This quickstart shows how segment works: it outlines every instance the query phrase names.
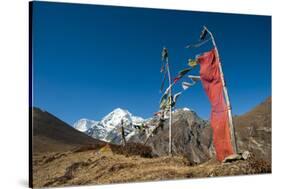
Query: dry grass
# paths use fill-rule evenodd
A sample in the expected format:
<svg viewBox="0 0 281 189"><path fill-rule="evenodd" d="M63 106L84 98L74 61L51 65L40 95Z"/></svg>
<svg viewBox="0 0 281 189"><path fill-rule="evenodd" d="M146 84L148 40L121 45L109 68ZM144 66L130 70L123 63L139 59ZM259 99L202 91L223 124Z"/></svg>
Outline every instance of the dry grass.
<svg viewBox="0 0 281 189"><path fill-rule="evenodd" d="M51 153L34 155L34 187L81 185L90 184L105 184L126 182L167 180L168 179L180 179L198 177L206 177L248 174L267 173L271 172L271 166L265 162L260 160L239 161L229 164L222 164L212 160L199 165L192 166L185 158L180 156L170 157L144 158L139 155L120 154L116 154L111 146L107 145L99 150L89 150L78 152L71 151L64 153Z"/></svg>

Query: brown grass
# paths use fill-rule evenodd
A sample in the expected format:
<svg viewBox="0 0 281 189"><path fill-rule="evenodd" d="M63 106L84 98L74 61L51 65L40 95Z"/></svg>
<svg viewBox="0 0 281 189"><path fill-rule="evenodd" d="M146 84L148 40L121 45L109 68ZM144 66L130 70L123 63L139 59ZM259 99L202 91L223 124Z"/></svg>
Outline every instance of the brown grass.
<svg viewBox="0 0 281 189"><path fill-rule="evenodd" d="M120 154L127 156L131 156L133 155L140 156L146 158L151 158L155 156L152 153L152 148L150 146L146 146L142 144L136 143L127 143L126 146L114 145L110 145L110 147L113 153Z"/></svg>
<svg viewBox="0 0 281 189"><path fill-rule="evenodd" d="M115 149L108 145L98 150L89 150L78 152L67 152L62 154L58 153L38 154L34 156L34 186L37 187L63 186L93 184L102 184L143 181L154 181L172 179L179 179L199 177L208 177L234 175L248 174L267 173L271 173L271 165L261 160L256 160L254 157L247 161L239 161L232 163L222 164L214 160L211 160L202 164L192 166L186 158L180 156L170 157L144 158L139 155L128 155L127 152L121 152L125 154L118 154L122 148L117 148ZM49 159L53 161L45 161Z"/></svg>

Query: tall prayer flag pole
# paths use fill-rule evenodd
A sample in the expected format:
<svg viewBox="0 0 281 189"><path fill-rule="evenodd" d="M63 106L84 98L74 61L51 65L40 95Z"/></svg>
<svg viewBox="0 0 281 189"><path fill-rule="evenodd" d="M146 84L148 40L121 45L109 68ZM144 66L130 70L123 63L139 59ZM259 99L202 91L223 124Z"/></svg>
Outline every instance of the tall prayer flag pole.
<svg viewBox="0 0 281 189"><path fill-rule="evenodd" d="M237 154L238 151L237 146L235 133L235 129L233 125L232 114L232 112L229 98L228 93L225 82L222 68L220 59L218 50L216 45L215 40L212 33L208 30L206 26L204 26L203 29L201 36L203 36L207 34L204 32L208 32L211 37L214 48L215 46L215 51L218 58L220 74L222 82L224 95L226 101L228 112L229 124L231 137L231 141L234 152L235 153Z"/></svg>
<svg viewBox="0 0 281 189"><path fill-rule="evenodd" d="M162 61L165 61L166 63L166 68L168 76L169 84L169 88L168 86L169 92L170 103L169 106L169 155L172 155L172 127L171 129L172 121L172 83L170 71L168 57L168 52L167 48L163 47L162 54Z"/></svg>
<svg viewBox="0 0 281 189"><path fill-rule="evenodd" d="M173 154L172 153L172 127L171 129L172 121L172 87L170 87L169 91L170 100L170 104L169 106L170 110L169 115L170 113L169 118L169 155ZM168 59L167 57L166 62L167 69L169 84L169 86L171 86L171 77L169 67Z"/></svg>

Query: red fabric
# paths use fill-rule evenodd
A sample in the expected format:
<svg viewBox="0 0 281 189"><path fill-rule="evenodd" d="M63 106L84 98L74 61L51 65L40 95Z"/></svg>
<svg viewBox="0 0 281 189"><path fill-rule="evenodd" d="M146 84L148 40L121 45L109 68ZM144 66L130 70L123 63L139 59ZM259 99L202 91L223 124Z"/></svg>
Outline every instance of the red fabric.
<svg viewBox="0 0 281 189"><path fill-rule="evenodd" d="M177 77L174 79L174 83L175 83L181 78Z"/></svg>
<svg viewBox="0 0 281 189"><path fill-rule="evenodd" d="M227 105L226 105L223 93L223 87L220 75L219 65L219 61L216 55L216 49L212 49L211 51L205 53L198 58L198 62L200 65L200 76L203 86L211 104L211 118L210 120L213 131L213 138L216 155L217 160L222 161L226 157L234 153L233 152L230 137L230 133L228 125L229 124L228 119Z"/></svg>

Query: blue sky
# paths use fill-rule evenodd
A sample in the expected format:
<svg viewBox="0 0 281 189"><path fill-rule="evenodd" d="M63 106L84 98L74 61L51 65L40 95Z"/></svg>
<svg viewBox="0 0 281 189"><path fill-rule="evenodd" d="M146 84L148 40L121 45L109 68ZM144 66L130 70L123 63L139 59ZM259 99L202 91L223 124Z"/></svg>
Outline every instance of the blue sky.
<svg viewBox="0 0 281 189"><path fill-rule="evenodd" d="M152 116L159 108L161 76L160 72L162 47L166 46L169 50L169 58L172 76L176 76L177 72L186 67L188 59L211 48L211 44L206 44L203 48L193 49L184 48L187 44L198 40L203 25L207 26L214 34L220 55L233 111L237 115L245 113L271 95L271 16L257 16L166 10L72 4L39 2L35 2L33 12L33 105L46 110L70 124L81 118L86 118L98 120L117 107L127 109L133 114L147 118ZM208 119L210 112L210 104L200 82L197 85L184 92L178 101L177 107L188 107L196 111L201 117ZM174 88L174 92L181 91L180 84ZM198 75L199 68L193 70L191 74Z"/></svg>

